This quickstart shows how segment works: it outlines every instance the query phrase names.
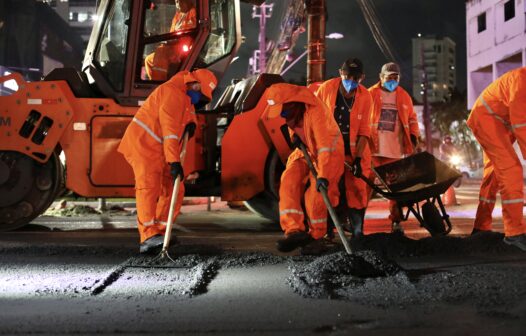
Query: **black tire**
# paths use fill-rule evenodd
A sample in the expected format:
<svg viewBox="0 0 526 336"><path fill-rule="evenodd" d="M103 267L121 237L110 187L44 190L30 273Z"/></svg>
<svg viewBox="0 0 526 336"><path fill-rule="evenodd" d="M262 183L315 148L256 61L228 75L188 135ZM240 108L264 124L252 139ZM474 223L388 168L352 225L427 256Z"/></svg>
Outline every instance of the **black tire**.
<svg viewBox="0 0 526 336"><path fill-rule="evenodd" d="M424 226L432 236L436 236L445 235L447 232L445 224L443 219L439 211L433 203L428 201L422 207L422 216L424 220Z"/></svg>
<svg viewBox="0 0 526 336"><path fill-rule="evenodd" d="M261 192L245 202L246 207L253 212L276 223L279 223L279 187L281 175L285 168L276 150L271 148L267 159L265 171L265 191Z"/></svg>
<svg viewBox="0 0 526 336"><path fill-rule="evenodd" d="M63 183L63 168L58 156L55 152L46 163L42 164L37 162L25 155L17 152L11 152L5 151L0 153L0 163L7 167L5 178L0 185L0 231L7 231L19 228L29 223L35 218L47 210L61 190Z"/></svg>

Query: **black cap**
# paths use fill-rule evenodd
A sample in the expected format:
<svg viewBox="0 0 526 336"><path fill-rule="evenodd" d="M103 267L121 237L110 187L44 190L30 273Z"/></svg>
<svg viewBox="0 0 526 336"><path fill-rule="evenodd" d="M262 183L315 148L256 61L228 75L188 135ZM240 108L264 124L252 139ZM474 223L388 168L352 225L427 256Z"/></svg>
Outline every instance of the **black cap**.
<svg viewBox="0 0 526 336"><path fill-rule="evenodd" d="M341 70L349 75L354 75L359 76L363 74L363 63L357 58L350 58L345 61L342 65L340 69Z"/></svg>

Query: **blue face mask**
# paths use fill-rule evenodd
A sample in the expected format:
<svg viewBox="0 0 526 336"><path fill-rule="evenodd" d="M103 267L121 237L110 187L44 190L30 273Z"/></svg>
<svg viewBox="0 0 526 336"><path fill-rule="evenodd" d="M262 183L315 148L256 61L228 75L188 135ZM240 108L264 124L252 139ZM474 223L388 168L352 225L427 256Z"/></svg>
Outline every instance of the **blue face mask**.
<svg viewBox="0 0 526 336"><path fill-rule="evenodd" d="M191 90L187 90L186 93L190 98L191 100L191 104L194 105L198 103L200 101L202 94L200 91Z"/></svg>
<svg viewBox="0 0 526 336"><path fill-rule="evenodd" d="M343 78L342 83L346 91L349 92L356 89L359 85L360 84L356 81L352 79L344 79Z"/></svg>
<svg viewBox="0 0 526 336"><path fill-rule="evenodd" d="M390 80L385 82L384 81L383 87L387 89L388 91L393 92L397 87L399 83L395 80Z"/></svg>
<svg viewBox="0 0 526 336"><path fill-rule="evenodd" d="M288 116L291 112L290 110L282 110L280 114L281 117L283 118L287 118Z"/></svg>

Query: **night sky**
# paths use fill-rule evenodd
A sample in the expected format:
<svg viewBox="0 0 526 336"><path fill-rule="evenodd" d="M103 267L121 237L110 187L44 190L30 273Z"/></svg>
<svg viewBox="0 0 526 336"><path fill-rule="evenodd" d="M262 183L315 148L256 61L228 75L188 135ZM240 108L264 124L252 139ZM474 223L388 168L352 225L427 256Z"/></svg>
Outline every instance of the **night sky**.
<svg viewBox="0 0 526 336"><path fill-rule="evenodd" d="M431 35L450 37L456 44L457 85L462 91L466 86L466 46L465 23L465 2L460 0L373 0L378 15L389 41L401 60L402 72L402 85L410 92L411 82L412 52L411 39L420 33L424 36ZM328 18L326 33L337 32L344 34L344 38L339 40L327 40L327 58L326 77L333 77L337 75L337 69L346 58L357 57L364 62L366 77L364 85L369 86L377 81L380 68L387 61L376 44L362 13L355 0L327 0ZM240 57L229 70L229 75L222 83L228 83L230 78L245 77L248 66L248 58L257 46L258 20L251 18L252 6L243 3L241 8L242 14L242 32L246 39L239 52ZM274 0L274 14L267 27L267 38L277 39L284 6L287 1ZM292 79L299 80L306 75L306 57L298 63L284 76L288 80ZM297 55L303 53L306 42L306 32L301 35L293 53Z"/></svg>

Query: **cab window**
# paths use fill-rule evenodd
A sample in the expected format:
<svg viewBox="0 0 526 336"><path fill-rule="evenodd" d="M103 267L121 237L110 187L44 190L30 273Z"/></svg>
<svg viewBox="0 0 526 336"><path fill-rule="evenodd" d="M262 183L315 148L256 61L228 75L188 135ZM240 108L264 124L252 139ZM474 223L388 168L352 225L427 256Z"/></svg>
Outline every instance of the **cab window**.
<svg viewBox="0 0 526 336"><path fill-rule="evenodd" d="M125 55L128 36L130 9L130 0L116 0L114 5L110 10L99 44L95 54L94 60L103 74L117 91L122 91L124 86Z"/></svg>
<svg viewBox="0 0 526 336"><path fill-rule="evenodd" d="M235 19L235 5L234 0L210 0L211 33L199 57L200 61L199 67L205 67L217 61L230 53L236 42Z"/></svg>
<svg viewBox="0 0 526 336"><path fill-rule="evenodd" d="M190 52L196 32L197 22L197 14L195 0L159 0L155 1L146 1L144 11L144 20L142 48L142 57L139 61L140 70L140 79L144 81L164 81L170 77L178 71Z"/></svg>

